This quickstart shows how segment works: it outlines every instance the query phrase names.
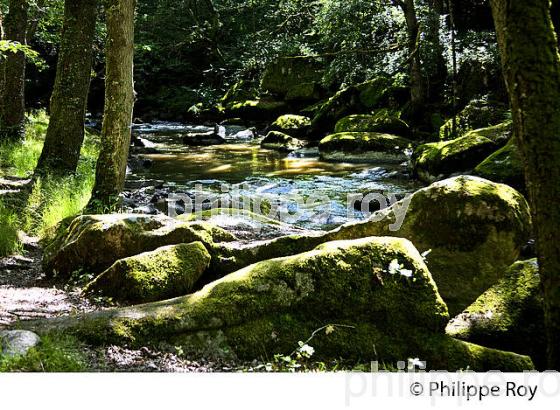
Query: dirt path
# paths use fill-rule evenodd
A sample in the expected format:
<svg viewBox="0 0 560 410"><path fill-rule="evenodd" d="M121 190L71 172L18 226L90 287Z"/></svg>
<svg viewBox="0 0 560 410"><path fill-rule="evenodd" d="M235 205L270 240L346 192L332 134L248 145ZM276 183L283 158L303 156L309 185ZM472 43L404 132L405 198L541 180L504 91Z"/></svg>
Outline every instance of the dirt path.
<svg viewBox="0 0 560 410"><path fill-rule="evenodd" d="M45 280L41 267L41 251L36 238L24 236L22 238L24 249L23 255L0 258L0 328L15 324L19 320L54 317L74 312L95 310L95 307L88 300L80 296L79 291L74 289L65 289L61 286L54 285Z"/></svg>

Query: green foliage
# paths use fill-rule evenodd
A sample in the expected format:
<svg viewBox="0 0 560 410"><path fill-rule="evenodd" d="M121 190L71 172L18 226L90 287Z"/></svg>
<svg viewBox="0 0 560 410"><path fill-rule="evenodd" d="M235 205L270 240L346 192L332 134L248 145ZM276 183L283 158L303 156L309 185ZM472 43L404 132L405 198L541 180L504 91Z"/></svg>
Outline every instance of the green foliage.
<svg viewBox="0 0 560 410"><path fill-rule="evenodd" d="M23 143L19 142L7 142L0 145L0 176L4 174L22 178L29 177L32 173L36 165L42 149L44 137L48 123L48 117L44 111L38 111L31 114L28 118L28 125L26 128L26 137Z"/></svg>
<svg viewBox="0 0 560 410"><path fill-rule="evenodd" d="M18 222L17 215L0 201L0 257L6 256L20 251L21 246L18 240Z"/></svg>
<svg viewBox="0 0 560 410"><path fill-rule="evenodd" d="M63 177L46 176L37 178L27 201L22 218L23 229L27 232L41 236L49 229L65 218L79 214L88 203L95 180L95 163L98 153L96 145L87 140L82 149L82 156L76 174Z"/></svg>
<svg viewBox="0 0 560 410"><path fill-rule="evenodd" d="M83 372L88 370L88 363L87 358L84 353L84 345L72 336L60 334L50 334L43 337L39 345L31 349L26 355L10 357L0 355L0 372Z"/></svg>
<svg viewBox="0 0 560 410"><path fill-rule="evenodd" d="M95 177L95 167L98 154L98 144L97 137L87 132L76 174L63 177L56 177L48 175L36 178L33 182L29 195L13 200L9 209L5 204L0 210L2 217L1 223L6 227L6 231L2 230L2 242L6 244L2 253L18 250L13 240L15 231L20 228L30 234L40 235L66 217L80 213L90 197ZM29 116L26 132L26 140L22 143L6 143L0 146L0 175L6 175L24 178L31 176L41 153L48 123L48 117L44 111L38 111Z"/></svg>

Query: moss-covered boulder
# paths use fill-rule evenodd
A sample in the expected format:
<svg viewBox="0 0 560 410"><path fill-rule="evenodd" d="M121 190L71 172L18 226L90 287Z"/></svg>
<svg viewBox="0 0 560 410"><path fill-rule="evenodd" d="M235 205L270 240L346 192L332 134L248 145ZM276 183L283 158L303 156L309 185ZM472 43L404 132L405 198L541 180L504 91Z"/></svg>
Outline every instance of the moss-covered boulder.
<svg viewBox="0 0 560 410"><path fill-rule="evenodd" d="M261 84L262 89L282 98L286 96L290 91L293 92L296 87L306 84L316 84L321 82L324 68L321 62L317 59L305 57L284 57L279 58L267 65L262 77Z"/></svg>
<svg viewBox="0 0 560 410"><path fill-rule="evenodd" d="M512 138L513 134L513 125L512 121L505 121L505 122L492 126L483 128L479 128L468 132L464 135L471 136L475 135L484 137L489 139L498 145L501 146L505 145Z"/></svg>
<svg viewBox="0 0 560 410"><path fill-rule="evenodd" d="M375 132L386 133L406 137L410 135L410 130L408 124L399 118L398 113L394 113L387 109L380 109L371 114L356 114L345 117L338 121L335 127L335 133L348 132Z"/></svg>
<svg viewBox="0 0 560 410"><path fill-rule="evenodd" d="M306 103L310 103L314 101L318 101L322 99L324 94L324 91L320 84L312 82L295 85L289 88L285 96L285 100L289 102L297 104Z"/></svg>
<svg viewBox="0 0 560 410"><path fill-rule="evenodd" d="M44 241L44 247L43 266L48 276L69 277L73 272L80 271L93 274L99 273L110 267L117 260L154 250L163 246L200 241L210 249L215 242L233 240L233 236L222 229L203 223L191 223L181 222L162 215L153 216L130 214L112 214L108 215L83 215L63 223L55 233Z"/></svg>
<svg viewBox="0 0 560 410"><path fill-rule="evenodd" d="M379 77L370 81L360 84L348 87L338 92L329 99L318 106L314 108L314 117L312 121L312 128L313 132L319 134L333 131L338 120L352 114L365 114L369 113L374 109L384 107L398 108L401 100L399 97L400 89L392 85L391 80L385 77Z"/></svg>
<svg viewBox="0 0 560 410"><path fill-rule="evenodd" d="M371 236L393 236L407 238L423 253L428 252L426 259L441 295L448 305L450 312L455 315L461 312L486 290L500 279L509 266L518 259L522 248L530 237L531 224L528 204L522 195L509 186L494 183L477 177L461 176L436 183L419 191L388 208L374 214L366 221L348 224L328 233L293 235L241 248L222 247L224 262L220 267L227 272L256 261L293 254L312 249L319 244L327 241L353 239Z"/></svg>
<svg viewBox="0 0 560 410"><path fill-rule="evenodd" d="M254 100L248 100L234 103L225 109L224 114L226 118L240 118L249 121L271 121L288 112L290 107L283 101L278 101L267 99L256 99Z"/></svg>
<svg viewBox="0 0 560 410"><path fill-rule="evenodd" d="M283 152L290 152L302 148L306 145L306 142L292 137L284 133L276 131L270 131L261 143L262 148L275 150Z"/></svg>
<svg viewBox="0 0 560 410"><path fill-rule="evenodd" d="M305 137L308 133L310 129L311 125L311 119L307 117L303 116L290 114L286 114L279 117L270 127L270 131L277 131L291 136L297 138L301 138Z"/></svg>
<svg viewBox="0 0 560 410"><path fill-rule="evenodd" d="M530 237L531 225L529 206L521 194L507 185L498 184L476 177L462 176L438 182L418 191L405 201L410 200L408 208L398 208L407 204L402 201L372 216L372 220L343 226L329 235L335 238L343 238L376 235L388 235L408 238L422 252L429 252L426 259L438 288L452 315L458 314L467 307L479 296L502 277L509 266L518 259L521 249ZM401 227L394 225L399 214L403 218Z"/></svg>
<svg viewBox="0 0 560 410"><path fill-rule="evenodd" d="M453 119L449 119L440 129L439 136L441 140L448 140L458 138L465 135L468 131L487 127L502 123L507 120L508 114L508 108L502 103L494 101L490 101L486 98L482 98L471 101L456 117L456 130L453 134Z"/></svg>
<svg viewBox="0 0 560 410"><path fill-rule="evenodd" d="M188 244L171 245L159 248L153 251L119 260L85 287L85 293L97 293L114 298L116 300L134 303L142 303L162 300L191 293L195 284L209 266L211 257L204 245L200 242L195 242Z"/></svg>
<svg viewBox="0 0 560 410"><path fill-rule="evenodd" d="M544 370L546 366L546 343L542 295L541 295L537 261L533 260L517 262L510 267L503 278L483 294L462 313L452 320L447 327L447 333L457 338L475 343L480 343L486 346L513 351L531 356L537 367Z"/></svg>
<svg viewBox="0 0 560 410"><path fill-rule="evenodd" d="M406 152L412 146L412 142L408 139L393 135L373 132L345 132L329 135L319 142L319 147L321 157L327 160L350 162L402 162L408 159Z"/></svg>
<svg viewBox="0 0 560 410"><path fill-rule="evenodd" d="M449 315L422 257L409 241L395 238L365 238L358 240L327 243L307 253L265 261L249 266L210 284L192 295L150 304L85 314L77 317L54 319L38 323L35 328L41 333L54 329L75 335L91 343L114 343L141 346L167 342L191 354L202 354L207 357L225 355L246 359L273 357L277 353L287 354L316 330L312 343L317 359L341 358L366 361L373 360L392 363L412 356L426 360L429 368L456 370L462 368L481 370L495 369L517 371L533 368L529 358L484 348L455 340L443 333Z"/></svg>
<svg viewBox="0 0 560 410"><path fill-rule="evenodd" d="M524 169L521 154L514 141L510 139L510 142L500 149L488 157L477 166L474 170L474 174L486 179L512 186L522 192L526 192L524 173Z"/></svg>
<svg viewBox="0 0 560 410"><path fill-rule="evenodd" d="M425 182L430 183L449 176L454 173L463 172L471 170L498 147L493 141L482 135L475 133L470 133L454 140L429 143L418 146L415 150L412 157L413 173L416 177Z"/></svg>
<svg viewBox="0 0 560 410"><path fill-rule="evenodd" d="M256 90L244 81L244 80L240 80L231 86L220 100L220 103L225 107L226 107L237 102L251 100L256 98L257 94Z"/></svg>

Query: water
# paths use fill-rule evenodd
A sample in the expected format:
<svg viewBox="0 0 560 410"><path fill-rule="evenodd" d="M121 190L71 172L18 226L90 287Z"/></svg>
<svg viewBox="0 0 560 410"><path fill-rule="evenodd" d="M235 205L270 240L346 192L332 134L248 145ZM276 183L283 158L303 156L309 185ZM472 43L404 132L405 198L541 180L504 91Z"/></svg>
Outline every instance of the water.
<svg viewBox="0 0 560 410"><path fill-rule="evenodd" d="M264 198L269 201L286 201L287 195L298 195L306 199L311 195L322 196L324 200L303 211L298 219L290 221L294 225L310 229L327 229L364 216L360 211L348 210L347 196L354 193L363 194L374 193L393 194L401 196L414 191L418 187L406 175L406 167L392 164L371 164L337 163L322 161L316 148L305 149L289 154L260 148L260 138L248 141L235 140L235 134L243 129L239 127L228 127L221 131L229 143L206 147L186 147L182 142L183 134L190 132L205 132L213 128L172 123L157 123L136 127L135 131L140 137L149 141L148 146L158 151L139 155L139 159L149 167L137 166L127 175L127 186L130 191L144 187L157 186L171 192L183 192L192 193L196 188L215 195L222 195L223 186L227 185L229 190L235 190L250 198ZM321 213L322 217L318 219L316 213ZM286 204L287 209L295 204Z"/></svg>

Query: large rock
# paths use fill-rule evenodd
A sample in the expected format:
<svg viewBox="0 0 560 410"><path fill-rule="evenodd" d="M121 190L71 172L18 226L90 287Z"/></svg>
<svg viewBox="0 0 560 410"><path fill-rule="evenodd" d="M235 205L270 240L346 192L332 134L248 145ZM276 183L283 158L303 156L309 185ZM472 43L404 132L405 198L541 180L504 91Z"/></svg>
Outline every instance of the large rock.
<svg viewBox="0 0 560 410"><path fill-rule="evenodd" d="M316 59L304 57L286 57L279 58L268 65L265 70L261 83L261 88L266 91L283 98L289 93L297 93L295 89L305 84L316 84L321 82L323 74L323 65Z"/></svg>
<svg viewBox="0 0 560 410"><path fill-rule="evenodd" d="M302 148L306 145L306 141L299 140L291 136L281 132L275 131L270 131L261 143L262 148L275 150L283 152L290 152Z"/></svg>
<svg viewBox="0 0 560 410"><path fill-rule="evenodd" d="M205 146L220 145L226 143L226 140L219 135L214 131L207 131L209 132L197 133L192 133L186 134L183 138L183 144L190 146Z"/></svg>
<svg viewBox="0 0 560 410"><path fill-rule="evenodd" d="M371 236L395 236L410 239L422 253L431 251L425 256L440 293L453 315L460 313L488 288L497 282L512 263L517 260L522 248L530 237L531 224L528 204L522 195L509 186L494 183L477 177L461 176L436 183L415 193L390 207L376 213L366 221L348 224L328 233L312 235L294 235L240 249L234 249L226 245L222 248L224 263L219 267L230 272L236 268L261 260L293 254L312 249L319 244L331 240L352 239Z"/></svg>
<svg viewBox="0 0 560 410"><path fill-rule="evenodd" d="M487 137L477 133L469 133L469 134L451 141L444 141L424 144L417 147L414 152L412 157L413 171L414 175L422 181L429 183L449 176L454 173L468 171L474 168L485 158L497 149L498 145Z"/></svg>
<svg viewBox="0 0 560 410"><path fill-rule="evenodd" d="M310 129L311 123L311 119L307 117L298 115L287 114L279 117L270 127L270 131L277 131L291 136L297 138L301 138L306 136Z"/></svg>
<svg viewBox="0 0 560 410"><path fill-rule="evenodd" d="M87 285L85 293L100 293L120 301L135 303L142 303L162 300L191 293L196 283L209 266L211 257L201 241L188 244L171 245L138 255L119 260Z"/></svg>
<svg viewBox="0 0 560 410"><path fill-rule="evenodd" d="M537 260L532 260L517 262L510 267L503 278L483 294L462 313L451 321L447 327L448 334L466 341L483 344L486 346L513 351L531 356L537 367L544 370L546 366L546 342L544 322L543 303L540 287Z"/></svg>
<svg viewBox="0 0 560 410"><path fill-rule="evenodd" d="M321 100L325 92L322 86L318 83L312 82L294 85L290 87L287 92L285 96L285 100L291 103L299 104L304 103L308 103Z"/></svg>
<svg viewBox="0 0 560 410"><path fill-rule="evenodd" d="M207 357L225 355L246 359L271 357L278 353L287 354L320 327L328 331L316 332L311 344L317 359L339 358L392 363L410 357L417 357L427 361L429 368L447 368L451 370L469 367L476 370L520 370L533 368L529 358L492 350L454 340L443 333L449 315L422 257L409 241L395 238L364 238L359 240L327 243L309 252L290 257L268 260L247 267L210 284L192 295L161 302L122 309L116 309L87 314L74 318L55 319L37 324L40 331L55 329L74 334L92 343L125 343L138 346L153 345L164 341L190 354L202 354Z"/></svg>
<svg viewBox="0 0 560 410"><path fill-rule="evenodd" d="M285 102L266 99L256 99L233 103L231 106L226 108L225 112L225 116L229 118L240 118L249 121L269 121L273 120L289 111L289 107Z"/></svg>
<svg viewBox="0 0 560 410"><path fill-rule="evenodd" d="M399 118L397 114L393 113L386 109L381 109L372 114L356 114L346 117L345 117L338 121L335 127L335 133L348 132L374 132L387 133L406 137L410 135L410 130L408 124Z"/></svg>
<svg viewBox="0 0 560 410"><path fill-rule="evenodd" d="M365 222L341 227L334 237L389 235L407 238L422 252L429 252L426 259L440 293L446 302L452 315L458 314L467 307L480 295L502 277L507 269L519 256L521 249L530 237L531 223L529 207L523 196L511 187L475 177L461 176L436 183L413 194L406 212L396 212L397 207L405 205L403 201L373 216L380 222ZM404 218L400 227L394 225L396 213Z"/></svg>
<svg viewBox="0 0 560 410"><path fill-rule="evenodd" d="M25 355L32 348L38 345L41 339L37 334L28 330L2 330L0 333L0 358L3 356L9 357Z"/></svg>
<svg viewBox="0 0 560 410"><path fill-rule="evenodd" d="M327 160L350 162L402 162L408 159L406 152L413 145L410 140L395 135L372 132L345 132L329 135L319 142L319 148L321 157Z"/></svg>
<svg viewBox="0 0 560 410"><path fill-rule="evenodd" d="M504 183L513 187L522 192L526 192L524 173L524 169L521 154L514 141L510 140L508 144L489 156L474 169L474 174L489 180L500 183Z"/></svg>
<svg viewBox="0 0 560 410"><path fill-rule="evenodd" d="M379 77L370 81L360 84L348 87L338 92L325 102L321 104L316 108L314 117L312 121L312 130L319 135L322 133L333 131L338 120L352 114L361 114L368 113L375 108L386 107L397 108L402 104L401 91L399 88L393 86L390 79L383 77Z"/></svg>
<svg viewBox="0 0 560 410"><path fill-rule="evenodd" d="M441 140L448 140L458 138L464 135L471 130L483 128L503 123L508 118L508 109L504 104L494 101L490 101L486 98L482 98L471 101L456 117L456 125L455 134L453 131L453 119L449 119L440 129L439 136Z"/></svg>
<svg viewBox="0 0 560 410"><path fill-rule="evenodd" d="M118 214L108 215L84 215L63 223L51 238L46 239L44 246L43 266L47 275L54 276L67 277L77 271L84 271L88 273L99 273L110 267L117 260L154 250L163 246L200 241L210 249L216 241L233 240L232 235L219 228L203 223L191 223L181 222L162 215L151 216L145 215Z"/></svg>

